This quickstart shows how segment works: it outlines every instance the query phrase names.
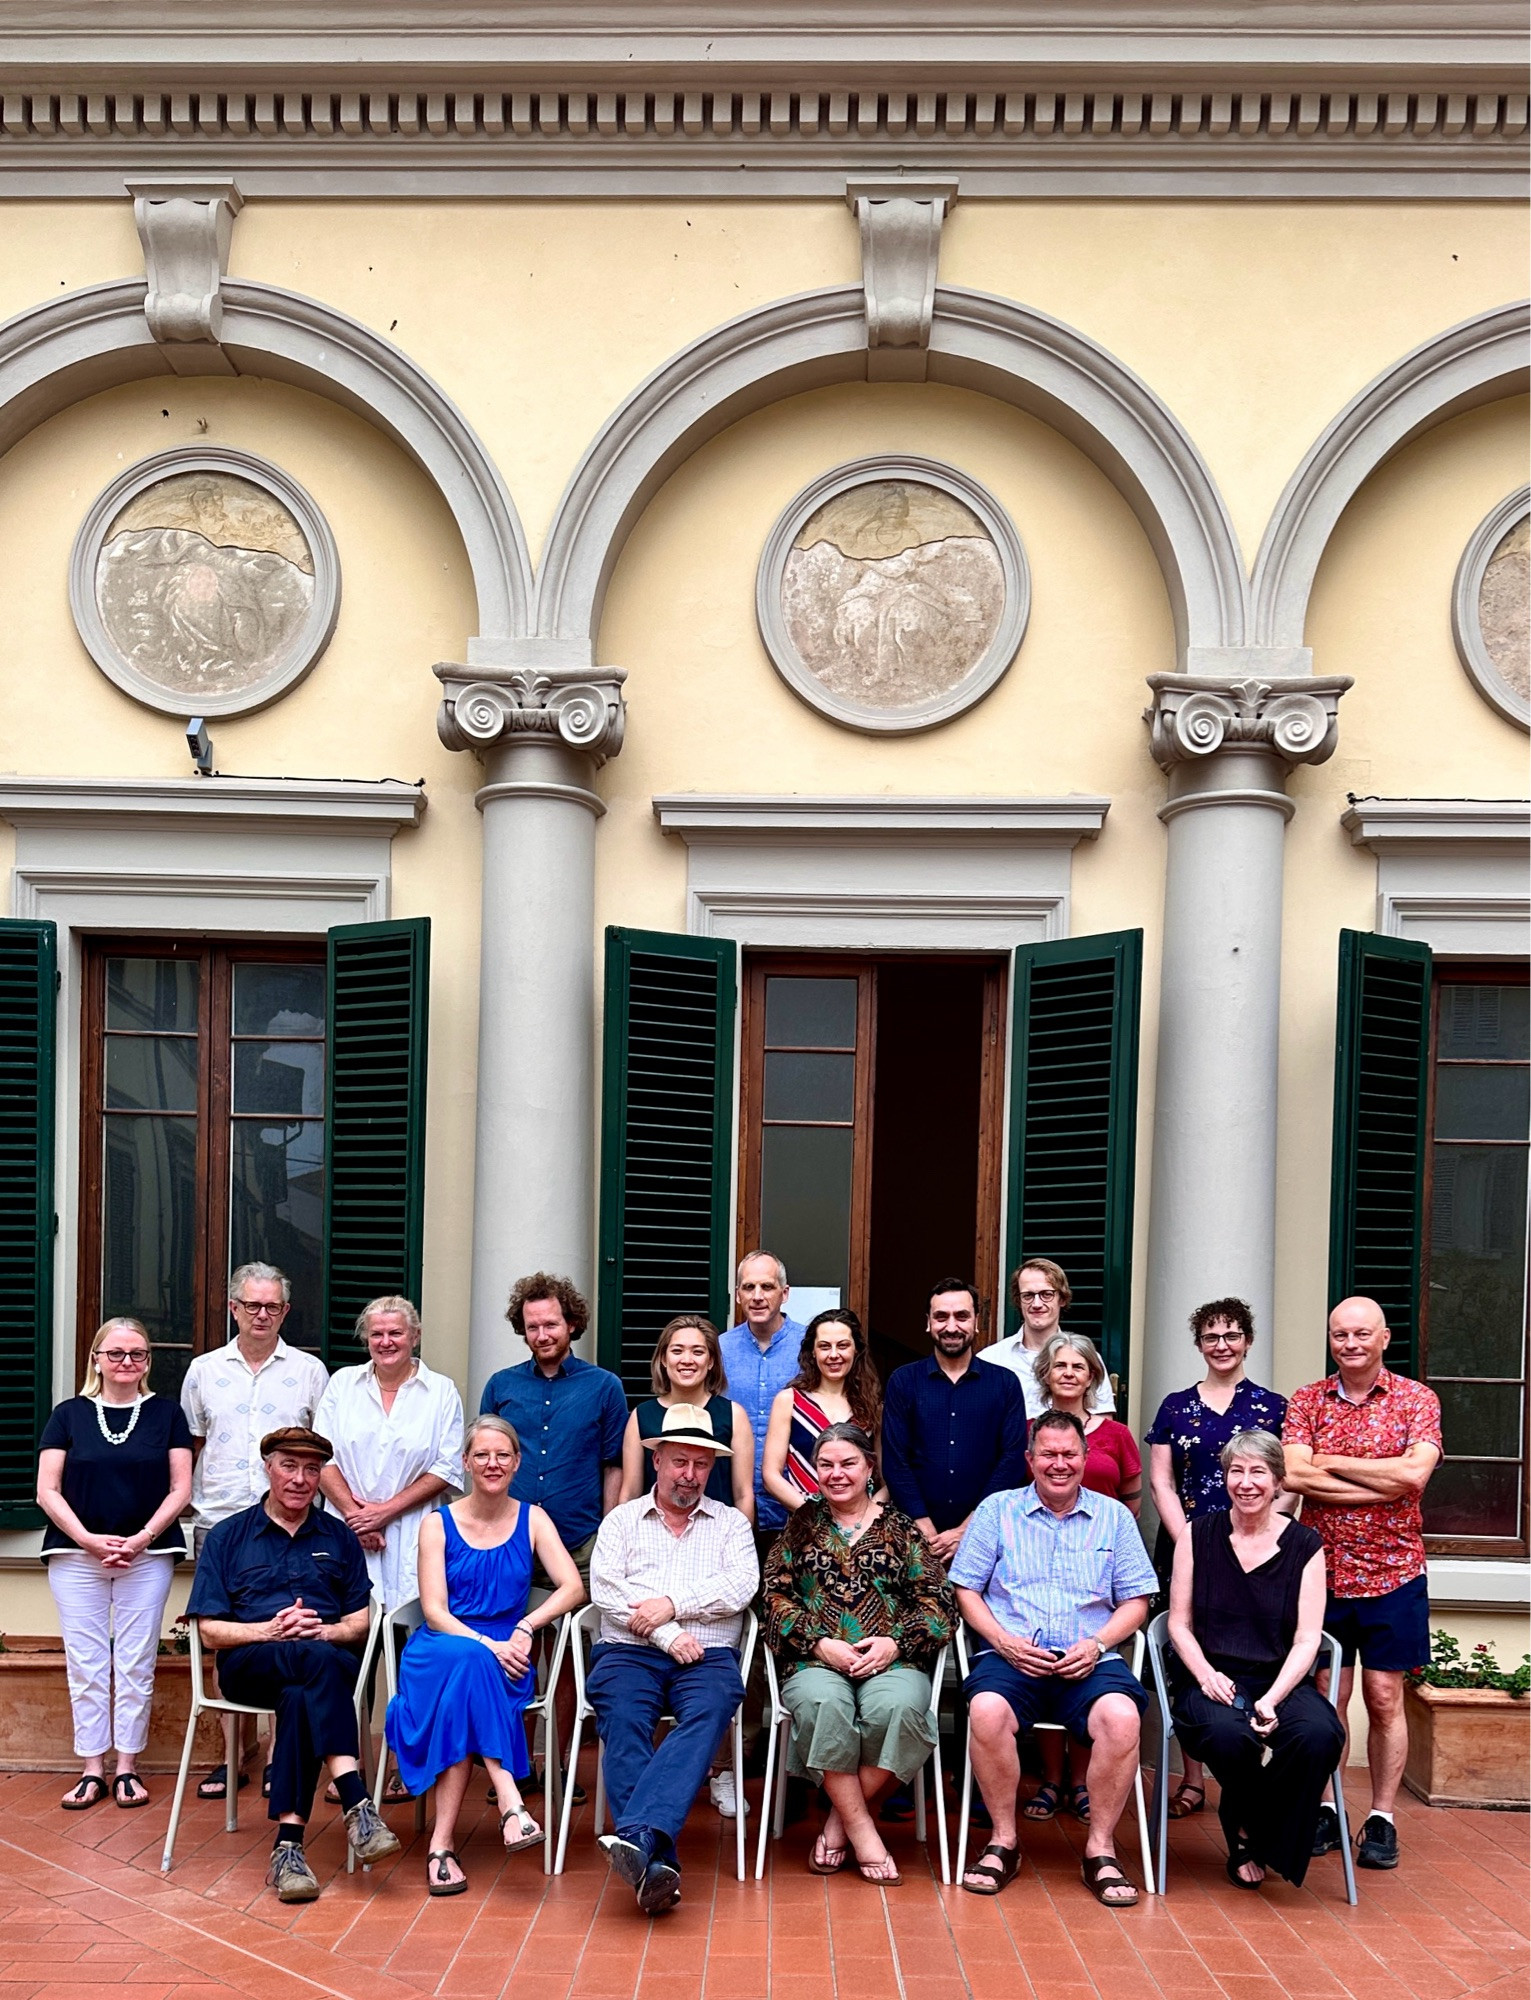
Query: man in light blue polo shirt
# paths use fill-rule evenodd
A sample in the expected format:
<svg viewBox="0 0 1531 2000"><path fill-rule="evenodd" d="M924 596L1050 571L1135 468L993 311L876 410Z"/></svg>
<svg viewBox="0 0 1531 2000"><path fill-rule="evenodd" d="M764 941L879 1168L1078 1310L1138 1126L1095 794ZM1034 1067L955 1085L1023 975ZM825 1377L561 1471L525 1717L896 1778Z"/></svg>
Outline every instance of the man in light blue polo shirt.
<svg viewBox="0 0 1531 2000"><path fill-rule="evenodd" d="M745 1409L753 1429L755 1444L756 1541L762 1559L788 1520L784 1506L764 1488L762 1469L767 1427L774 1397L797 1376L804 1326L785 1314L789 1290L786 1269L779 1257L759 1250L744 1257L736 1273L736 1305L740 1319L720 1336L729 1395Z"/></svg>

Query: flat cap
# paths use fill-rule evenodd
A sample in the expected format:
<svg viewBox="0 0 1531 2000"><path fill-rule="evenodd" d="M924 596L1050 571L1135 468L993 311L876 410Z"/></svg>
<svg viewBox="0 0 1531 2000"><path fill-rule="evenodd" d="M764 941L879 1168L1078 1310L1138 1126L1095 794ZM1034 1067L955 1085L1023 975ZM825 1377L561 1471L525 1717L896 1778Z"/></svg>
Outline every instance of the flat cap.
<svg viewBox="0 0 1531 2000"><path fill-rule="evenodd" d="M293 1455L313 1457L327 1463L334 1458L334 1447L328 1439L305 1426L287 1426L268 1433L260 1440L260 1453L263 1460L279 1451Z"/></svg>

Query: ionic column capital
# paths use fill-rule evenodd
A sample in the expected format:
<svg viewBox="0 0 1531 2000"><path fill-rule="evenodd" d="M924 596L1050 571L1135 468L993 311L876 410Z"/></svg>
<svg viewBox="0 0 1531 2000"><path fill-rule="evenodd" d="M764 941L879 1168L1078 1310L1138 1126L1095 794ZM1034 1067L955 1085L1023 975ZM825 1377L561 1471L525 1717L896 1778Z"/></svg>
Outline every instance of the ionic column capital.
<svg viewBox="0 0 1531 2000"><path fill-rule="evenodd" d="M1154 758L1166 772L1185 762L1199 762L1225 750L1275 756L1290 765L1326 762L1338 745L1337 701L1353 684L1350 676L1320 678L1307 674L1194 675L1166 673L1147 677L1155 699L1143 714L1151 730L1150 747Z"/></svg>
<svg viewBox="0 0 1531 2000"><path fill-rule="evenodd" d="M444 685L444 697L438 713L438 734L448 749L487 752L524 744L533 747L563 748L583 754L595 769L620 752L625 724L625 704L620 693L626 675L618 668L491 666L439 663L432 669Z"/></svg>

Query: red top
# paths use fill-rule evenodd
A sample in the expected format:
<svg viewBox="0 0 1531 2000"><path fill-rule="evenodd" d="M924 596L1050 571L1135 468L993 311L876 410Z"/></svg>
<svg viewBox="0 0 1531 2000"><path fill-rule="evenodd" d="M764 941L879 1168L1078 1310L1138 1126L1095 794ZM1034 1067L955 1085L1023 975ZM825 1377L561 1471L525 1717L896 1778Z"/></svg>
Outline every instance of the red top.
<svg viewBox="0 0 1531 2000"><path fill-rule="evenodd" d="M1397 1458L1418 1442L1442 1448L1440 1402L1432 1389L1384 1369L1362 1403L1352 1403L1340 1395L1338 1374L1297 1389L1288 1406L1282 1438L1286 1443L1304 1445L1316 1453L1358 1458ZM1340 1600L1383 1596L1426 1572L1421 1509L1417 1498L1380 1499L1373 1505L1340 1505L1307 1497L1302 1516L1322 1537L1331 1593Z"/></svg>
<svg viewBox="0 0 1531 2000"><path fill-rule="evenodd" d="M1141 1482L1141 1457L1136 1441L1129 1427L1116 1419L1106 1418L1087 1434L1087 1459L1082 1482L1085 1488L1118 1500L1124 1488Z"/></svg>

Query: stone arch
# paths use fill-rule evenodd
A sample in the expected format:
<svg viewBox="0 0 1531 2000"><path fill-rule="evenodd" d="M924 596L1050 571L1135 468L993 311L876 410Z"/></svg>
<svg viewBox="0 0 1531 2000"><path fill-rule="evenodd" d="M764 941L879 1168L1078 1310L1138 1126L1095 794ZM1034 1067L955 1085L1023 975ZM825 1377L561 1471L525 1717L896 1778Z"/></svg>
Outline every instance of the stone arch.
<svg viewBox="0 0 1531 2000"><path fill-rule="evenodd" d="M1278 502L1262 542L1253 576L1253 643L1273 647L1301 647L1315 574L1339 518L1365 480L1393 455L1425 431L1454 416L1517 392L1527 384L1531 308L1520 302L1478 315L1424 343L1380 375L1334 418L1307 453Z"/></svg>
<svg viewBox="0 0 1531 2000"><path fill-rule="evenodd" d="M277 286L225 279L222 285L222 350L236 372L287 382L348 408L395 441L432 480L449 506L464 542L477 598L480 637L496 642L527 631L533 578L525 540L513 503L484 445L450 399L400 351L346 315ZM91 286L22 313L0 327L0 456L53 414L105 388L172 373L144 318L145 284L141 279Z"/></svg>
<svg viewBox="0 0 1531 2000"><path fill-rule="evenodd" d="M1145 529L1166 578L1182 665L1187 647L1240 645L1245 639L1248 587L1231 521L1210 473L1178 421L1145 384L1097 344L1065 325L1018 303L961 288L936 289L927 379L993 396L1038 416L1081 448L1123 494ZM813 291L759 308L705 335L667 361L616 410L588 449L558 505L538 574L536 626L539 639L568 649L571 663L591 663L606 588L629 531L654 493L678 466L718 432L767 405L815 388L866 379L866 293L858 286Z"/></svg>

